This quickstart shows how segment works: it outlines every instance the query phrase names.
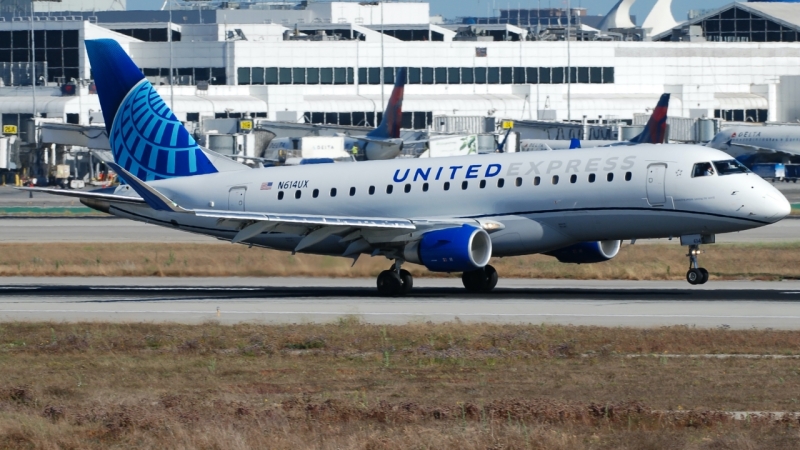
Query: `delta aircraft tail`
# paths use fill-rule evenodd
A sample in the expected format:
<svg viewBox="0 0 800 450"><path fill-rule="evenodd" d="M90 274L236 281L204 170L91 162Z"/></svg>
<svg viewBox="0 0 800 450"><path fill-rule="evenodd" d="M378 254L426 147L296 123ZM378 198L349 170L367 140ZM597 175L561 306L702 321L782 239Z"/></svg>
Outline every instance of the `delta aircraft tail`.
<svg viewBox="0 0 800 450"><path fill-rule="evenodd" d="M367 137L373 139L396 139L400 138L400 130L402 126L402 108L404 93L404 87L406 83L406 68L399 68L396 74L395 84L386 109L383 115L382 120L377 128L367 134Z"/></svg>
<svg viewBox="0 0 800 450"><path fill-rule="evenodd" d="M140 179L146 181L186 176L209 174L221 171L246 169L247 167L202 149L180 122L136 65L116 41L109 39L86 40L85 42L98 93L106 128L115 162Z"/></svg>
<svg viewBox="0 0 800 450"><path fill-rule="evenodd" d="M670 94L663 94L660 99L642 133L630 140L631 143L638 144L660 144L665 143L667 136L667 117L669 104Z"/></svg>

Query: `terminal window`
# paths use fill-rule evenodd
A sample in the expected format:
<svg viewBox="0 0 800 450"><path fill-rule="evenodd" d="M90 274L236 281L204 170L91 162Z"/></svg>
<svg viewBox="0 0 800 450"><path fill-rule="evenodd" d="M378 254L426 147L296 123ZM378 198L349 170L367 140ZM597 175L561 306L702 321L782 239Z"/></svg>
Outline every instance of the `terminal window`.
<svg viewBox="0 0 800 450"><path fill-rule="evenodd" d="M409 67L407 71L407 84L421 84L425 85L444 84L453 85L470 84L565 84L569 82L579 84L615 84L615 71L613 67L572 67L569 71L564 67ZM333 84L342 85L346 84L377 85L381 84L381 67L363 67L356 70L351 68L282 68L240 67L237 71L238 85L268 85L287 84L302 85ZM383 72L383 83L393 85L398 67L384 67Z"/></svg>

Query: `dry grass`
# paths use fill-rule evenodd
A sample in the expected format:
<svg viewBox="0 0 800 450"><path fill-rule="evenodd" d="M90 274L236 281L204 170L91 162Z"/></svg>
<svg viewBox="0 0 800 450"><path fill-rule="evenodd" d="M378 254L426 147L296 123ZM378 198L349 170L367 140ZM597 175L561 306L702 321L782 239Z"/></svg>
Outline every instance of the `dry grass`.
<svg viewBox="0 0 800 450"><path fill-rule="evenodd" d="M228 244L163 244L159 243L111 244L107 243L89 244L26 244L0 244L0 276L277 276L373 277L390 265L386 259L363 257L351 269L352 259L307 255L292 255L288 253ZM502 277L515 278L620 279L635 280L683 280L688 264L684 248L676 245L625 245L617 258L607 263L582 265L561 264L551 257L539 255L492 260ZM800 279L800 266L796 265L800 243L759 245L722 245L706 246L701 261L715 279ZM407 265L416 276L435 276L420 266Z"/></svg>
<svg viewBox="0 0 800 450"><path fill-rule="evenodd" d="M660 352L683 354L722 352L800 354L800 332L761 330L737 331L674 327L649 330L589 327L429 324L382 327L345 319L335 324L267 326L254 325L54 324L9 323L0 325L0 448L352 448L375 449L413 448L656 449L668 448L717 449L799 448L800 424L796 419L775 422L768 420L732 421L718 410L800 411L800 362L796 360L710 360L645 358L629 359L624 354Z"/></svg>

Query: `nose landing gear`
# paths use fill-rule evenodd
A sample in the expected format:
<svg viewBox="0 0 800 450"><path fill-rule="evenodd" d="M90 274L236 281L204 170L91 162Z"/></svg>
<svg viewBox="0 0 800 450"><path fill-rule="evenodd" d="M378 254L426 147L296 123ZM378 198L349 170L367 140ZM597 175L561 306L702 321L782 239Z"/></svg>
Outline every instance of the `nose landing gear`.
<svg viewBox="0 0 800 450"><path fill-rule="evenodd" d="M709 278L709 274L706 269L699 267L697 256L702 252L699 249L699 245L689 245L689 252L687 255L690 259L690 268L686 276L688 282L693 285L701 285L706 283Z"/></svg>

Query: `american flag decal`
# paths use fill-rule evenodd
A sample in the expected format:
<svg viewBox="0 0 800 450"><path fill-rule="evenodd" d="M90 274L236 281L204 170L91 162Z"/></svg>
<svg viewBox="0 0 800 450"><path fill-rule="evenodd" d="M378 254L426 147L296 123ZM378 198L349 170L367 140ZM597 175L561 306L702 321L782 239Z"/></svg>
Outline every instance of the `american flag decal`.
<svg viewBox="0 0 800 450"><path fill-rule="evenodd" d="M272 188L273 182L266 182L261 184L261 190L271 190Z"/></svg>

